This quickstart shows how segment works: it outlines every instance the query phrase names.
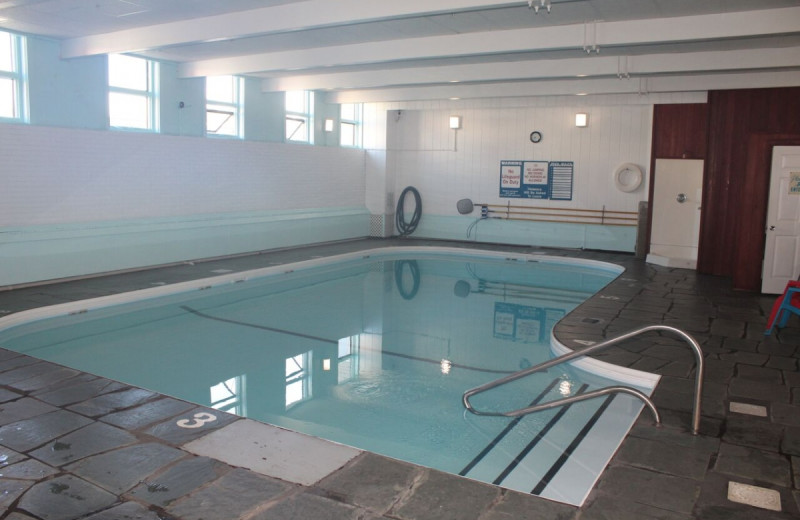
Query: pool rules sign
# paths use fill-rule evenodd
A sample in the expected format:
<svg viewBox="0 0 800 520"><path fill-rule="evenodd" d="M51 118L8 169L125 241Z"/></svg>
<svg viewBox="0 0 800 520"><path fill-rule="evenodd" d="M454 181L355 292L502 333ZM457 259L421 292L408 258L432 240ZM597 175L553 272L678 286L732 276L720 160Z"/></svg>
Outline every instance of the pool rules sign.
<svg viewBox="0 0 800 520"><path fill-rule="evenodd" d="M505 198L518 198L564 200L572 200L573 173L574 163L570 161L521 161L505 160L501 162L499 196Z"/></svg>

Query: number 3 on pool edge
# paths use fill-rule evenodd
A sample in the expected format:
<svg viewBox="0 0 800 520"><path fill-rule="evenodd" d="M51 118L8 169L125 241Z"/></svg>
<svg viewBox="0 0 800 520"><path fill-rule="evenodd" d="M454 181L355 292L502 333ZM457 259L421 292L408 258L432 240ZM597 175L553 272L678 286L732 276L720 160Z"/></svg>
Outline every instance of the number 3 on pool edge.
<svg viewBox="0 0 800 520"><path fill-rule="evenodd" d="M217 420L217 417L215 415L205 412L194 414L194 420L190 419L183 419L176 422L177 426L184 428L199 428L207 423L212 422Z"/></svg>

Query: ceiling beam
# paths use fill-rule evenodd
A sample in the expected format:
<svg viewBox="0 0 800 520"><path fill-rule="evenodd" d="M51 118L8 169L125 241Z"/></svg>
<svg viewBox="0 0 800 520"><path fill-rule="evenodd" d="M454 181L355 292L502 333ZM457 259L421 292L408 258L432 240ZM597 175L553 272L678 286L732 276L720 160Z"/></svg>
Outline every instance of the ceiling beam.
<svg viewBox="0 0 800 520"><path fill-rule="evenodd" d="M731 71L748 69L793 68L800 67L800 47L756 49L686 53L674 53L628 56L599 56L554 60L536 60L428 67L418 67L268 78L262 81L262 91L347 89L360 89L390 86L471 82L522 80L575 77L648 75L678 72Z"/></svg>
<svg viewBox="0 0 800 520"><path fill-rule="evenodd" d="M103 54L140 51L181 44L226 40L264 34L296 31L324 27L362 23L372 21L473 10L487 8L525 5L528 1L497 0L375 0L310 0L299 2L148 26L64 40L61 46L62 59Z"/></svg>
<svg viewBox="0 0 800 520"><path fill-rule="evenodd" d="M430 59L448 56L482 55L565 49L579 49L609 46L636 45L696 41L797 33L800 28L796 22L800 17L800 6L767 10L616 22L594 22L561 26L472 33L404 39L266 53L189 62L179 65L179 76L190 77L307 69L408 60Z"/></svg>
<svg viewBox="0 0 800 520"><path fill-rule="evenodd" d="M456 85L400 88L373 90L354 90L328 93L324 98L326 102L334 104L349 103L384 102L487 98L514 97L614 94L637 94L702 91L747 88L768 88L794 86L800 85L800 71L782 71L778 72L755 72L736 74L691 75L636 78L621 81L617 79L578 79L545 81L493 83L474 85Z"/></svg>

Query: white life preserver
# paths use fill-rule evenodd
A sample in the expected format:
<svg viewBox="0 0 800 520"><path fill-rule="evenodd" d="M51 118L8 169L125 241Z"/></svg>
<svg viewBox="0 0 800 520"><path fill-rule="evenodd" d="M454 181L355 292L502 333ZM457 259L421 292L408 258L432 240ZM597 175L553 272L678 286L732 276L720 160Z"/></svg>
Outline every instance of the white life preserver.
<svg viewBox="0 0 800 520"><path fill-rule="evenodd" d="M643 178L643 171L638 165L631 163L623 163L615 171L613 175L615 184L617 189L624 192L632 192L638 189L642 182Z"/></svg>

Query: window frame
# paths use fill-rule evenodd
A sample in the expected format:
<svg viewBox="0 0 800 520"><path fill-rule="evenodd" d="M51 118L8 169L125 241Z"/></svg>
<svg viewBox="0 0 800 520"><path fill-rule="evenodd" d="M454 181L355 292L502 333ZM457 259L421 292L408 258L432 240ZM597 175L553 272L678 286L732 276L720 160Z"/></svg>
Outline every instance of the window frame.
<svg viewBox="0 0 800 520"><path fill-rule="evenodd" d="M109 129L116 130L152 133L160 133L159 88L159 63L154 60L137 56L124 54L109 54L107 59L108 75L107 87L108 91ZM143 128L134 126L116 125L112 123L112 110L111 106L112 94L120 94L144 98L147 106L147 127ZM146 90L114 86L111 85L111 64L112 56L121 56L145 61L146 67Z"/></svg>
<svg viewBox="0 0 800 520"><path fill-rule="evenodd" d="M244 139L244 81L242 77L233 75L226 75L222 76L213 76L217 78L230 78L233 82L233 101L227 101L210 99L208 93L208 78L206 78L206 92L205 96L206 108L206 120L205 133L206 137L219 138ZM230 117L234 117L234 123L236 130L235 134L219 133L215 131L209 131L208 116L209 112L220 112L220 108L229 108ZM227 121L227 118L218 128L217 130L221 129Z"/></svg>
<svg viewBox="0 0 800 520"><path fill-rule="evenodd" d="M12 122L25 123L29 122L28 86L27 67L27 41L24 36L8 31L0 31L0 33L8 35L10 41L11 53L11 66L12 70L0 70L0 79L6 79L11 80L12 88L11 94L12 98L11 106L13 115L10 117L0 116L0 122Z"/></svg>
<svg viewBox="0 0 800 520"><path fill-rule="evenodd" d="M350 148L363 148L363 134L362 130L363 126L363 104L361 103L340 104L340 130L339 143L341 147ZM353 139L353 144L343 144L343 137L345 134L345 126L352 127ZM341 109L346 105L352 105L355 118L352 119L346 118L342 115L343 110Z"/></svg>
<svg viewBox="0 0 800 520"><path fill-rule="evenodd" d="M289 92L285 92L285 98L284 107L285 111L284 128L284 139L286 143L314 144L314 92L309 90L304 90L300 91L290 91L293 92L302 92L303 98L303 111L288 110L288 98ZM305 135L305 139L296 139L292 138L301 127L300 125L291 135L288 131L289 121L300 122L306 127Z"/></svg>

